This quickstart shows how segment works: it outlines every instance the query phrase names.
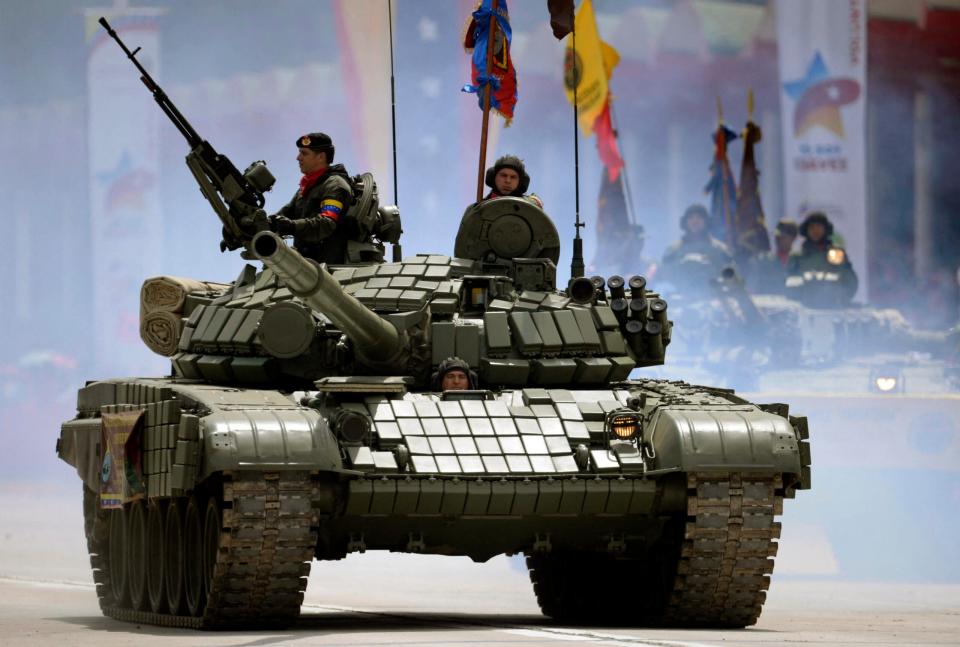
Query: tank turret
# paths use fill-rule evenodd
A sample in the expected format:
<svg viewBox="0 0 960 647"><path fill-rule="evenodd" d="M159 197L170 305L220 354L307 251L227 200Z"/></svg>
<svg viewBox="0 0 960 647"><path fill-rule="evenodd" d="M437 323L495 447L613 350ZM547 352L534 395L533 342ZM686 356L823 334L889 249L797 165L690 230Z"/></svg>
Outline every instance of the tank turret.
<svg viewBox="0 0 960 647"><path fill-rule="evenodd" d="M321 265L307 260L296 251L285 244L278 235L265 231L256 235L252 242L253 250L266 266L271 269L291 293L302 300L307 306L324 315L352 341L357 352L360 356L386 368L401 371L405 370L408 353L400 334L395 326L374 313L349 294L343 291L341 284Z"/></svg>

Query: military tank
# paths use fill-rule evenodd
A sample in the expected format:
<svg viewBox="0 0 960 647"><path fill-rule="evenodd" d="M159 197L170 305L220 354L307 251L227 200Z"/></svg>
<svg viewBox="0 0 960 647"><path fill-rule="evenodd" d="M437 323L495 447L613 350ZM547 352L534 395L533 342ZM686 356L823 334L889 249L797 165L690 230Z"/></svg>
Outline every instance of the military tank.
<svg viewBox="0 0 960 647"><path fill-rule="evenodd" d="M329 267L305 259L272 232L262 231L250 239L249 250L263 265L248 264L229 285L159 276L146 282L141 293L144 339L172 360L169 376L96 380L78 391L78 415L62 425L57 453L82 479L86 537L102 613L129 622L207 629L283 626L297 619L311 562L372 550L468 556L479 562L500 554L524 554L542 612L559 622L609 622L618 624L741 627L755 623L762 610L778 545L783 499L811 486L807 419L791 416L784 404L755 405L726 390L673 381L629 377L635 368L662 364L672 331L667 304L641 277L577 278L558 291L555 276L561 242L546 213L522 199L504 198L473 205L463 217L452 256L422 253L396 262L371 262ZM436 392L430 373L452 355L464 359L478 375L476 390Z"/></svg>
<svg viewBox="0 0 960 647"><path fill-rule="evenodd" d="M960 328L948 331L921 331L912 326L899 310L855 304L831 308L818 308L781 294L750 294L733 268L725 268L693 294L678 294L672 305L673 318L681 324L674 346L673 361L668 371L754 392L794 394L800 384L805 393L885 396L920 394L928 396L946 396L960 391L957 368L960 363Z"/></svg>

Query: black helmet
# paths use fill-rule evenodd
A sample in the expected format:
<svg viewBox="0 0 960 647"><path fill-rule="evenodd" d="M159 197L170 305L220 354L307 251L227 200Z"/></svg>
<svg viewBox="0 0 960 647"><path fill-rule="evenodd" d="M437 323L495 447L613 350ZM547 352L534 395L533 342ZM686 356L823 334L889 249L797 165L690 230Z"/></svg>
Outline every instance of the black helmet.
<svg viewBox="0 0 960 647"><path fill-rule="evenodd" d="M688 219L696 215L702 217L706 223L709 223L709 213L707 209L704 205L698 203L690 206L686 209L680 220L680 225L681 229L686 230Z"/></svg>
<svg viewBox="0 0 960 647"><path fill-rule="evenodd" d="M451 356L441 362L438 366L437 370L432 374L431 379L434 391L441 391L443 379L446 374L453 370L459 370L463 372L467 375L470 389L473 390L477 388L478 381L476 373L472 370L467 362L460 358L455 356Z"/></svg>
<svg viewBox="0 0 960 647"><path fill-rule="evenodd" d="M332 163L334 158L335 150L332 140L327 134L320 132L313 132L301 136L297 138L296 145L299 148L307 148L314 151L323 152L327 153L327 164Z"/></svg>
<svg viewBox="0 0 960 647"><path fill-rule="evenodd" d="M810 224L817 222L823 225L825 229L825 234L824 239L829 241L833 235L834 229L832 224L826 215L823 212L817 211L807 215L800 226L799 231L800 235L805 238L808 238L808 228Z"/></svg>
<svg viewBox="0 0 960 647"><path fill-rule="evenodd" d="M529 186L530 178L525 169L523 161L518 157L514 155L505 155L496 160L494 166L486 170L485 181L486 185L492 189L497 190L494 181L497 174L502 168L510 168L516 171L520 177L518 186L511 195L519 197L525 194Z"/></svg>

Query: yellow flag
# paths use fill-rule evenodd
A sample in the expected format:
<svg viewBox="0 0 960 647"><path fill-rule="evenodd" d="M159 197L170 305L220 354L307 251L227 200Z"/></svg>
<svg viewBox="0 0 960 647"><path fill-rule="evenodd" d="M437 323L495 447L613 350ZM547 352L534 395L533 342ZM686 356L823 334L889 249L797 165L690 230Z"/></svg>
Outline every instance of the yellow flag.
<svg viewBox="0 0 960 647"><path fill-rule="evenodd" d="M564 81L567 98L572 104L574 100L574 88L576 84L578 115L581 131L588 136L593 133L593 124L602 111L606 102L608 93L608 81L619 60L619 55L615 49L600 39L592 6L591 0L584 0L575 17L576 45L576 56L572 52L573 34L567 35L567 45L564 68Z"/></svg>

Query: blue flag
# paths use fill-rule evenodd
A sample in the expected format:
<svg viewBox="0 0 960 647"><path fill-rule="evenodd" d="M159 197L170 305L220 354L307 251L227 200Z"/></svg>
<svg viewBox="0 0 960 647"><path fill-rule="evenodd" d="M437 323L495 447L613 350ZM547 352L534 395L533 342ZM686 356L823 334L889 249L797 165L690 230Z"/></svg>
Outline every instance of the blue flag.
<svg viewBox="0 0 960 647"><path fill-rule="evenodd" d="M483 0L472 15L465 34L464 46L467 51L472 53L471 83L463 86L462 91L478 94L479 106L483 108L484 87L490 86L490 106L506 119L508 124L513 117L517 96L517 79L510 52L512 33L509 21L509 14L506 0L499 0L497 4L494 29L492 68L487 70L487 59L493 0Z"/></svg>

